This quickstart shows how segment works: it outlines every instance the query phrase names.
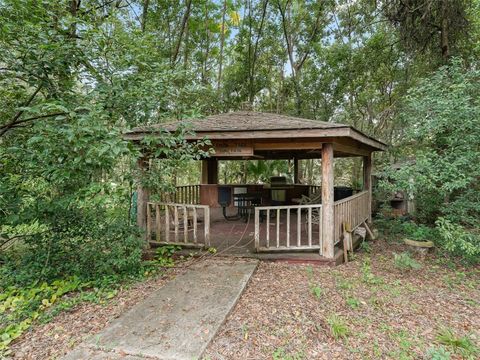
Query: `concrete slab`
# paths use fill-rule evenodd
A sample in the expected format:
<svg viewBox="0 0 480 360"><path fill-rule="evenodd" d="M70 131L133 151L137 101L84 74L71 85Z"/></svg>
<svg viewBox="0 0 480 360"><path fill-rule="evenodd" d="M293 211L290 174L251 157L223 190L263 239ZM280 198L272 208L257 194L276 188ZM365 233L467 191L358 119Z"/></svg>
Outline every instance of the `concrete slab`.
<svg viewBox="0 0 480 360"><path fill-rule="evenodd" d="M255 270L258 262L254 260L222 259L210 259L199 262L155 292L115 321L104 330L78 349L66 356L65 360L93 359L98 360L116 359L135 360L142 357L166 360L199 359L210 341L214 336L240 297L248 281Z"/></svg>
<svg viewBox="0 0 480 360"><path fill-rule="evenodd" d="M147 358L143 357L128 355L123 353L119 353L97 349L88 348L86 344L76 349L72 352L66 357L64 359L102 360L144 360Z"/></svg>

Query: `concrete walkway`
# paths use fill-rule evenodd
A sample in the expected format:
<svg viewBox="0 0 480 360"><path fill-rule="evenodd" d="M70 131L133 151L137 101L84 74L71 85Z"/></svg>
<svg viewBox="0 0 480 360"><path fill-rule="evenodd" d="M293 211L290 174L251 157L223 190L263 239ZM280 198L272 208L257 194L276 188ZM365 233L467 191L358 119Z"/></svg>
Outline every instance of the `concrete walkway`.
<svg viewBox="0 0 480 360"><path fill-rule="evenodd" d="M105 329L65 357L64 360L76 360L85 359L102 360L113 359L134 360L147 358L167 360L199 359L205 349L237 302L257 266L257 261L229 260L211 259L199 262L155 292L113 322Z"/></svg>

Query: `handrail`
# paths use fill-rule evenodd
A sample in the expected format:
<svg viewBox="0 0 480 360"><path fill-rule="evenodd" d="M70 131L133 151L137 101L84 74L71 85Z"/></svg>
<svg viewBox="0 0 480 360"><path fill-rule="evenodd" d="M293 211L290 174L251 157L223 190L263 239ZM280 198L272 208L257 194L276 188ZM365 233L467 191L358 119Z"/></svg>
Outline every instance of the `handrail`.
<svg viewBox="0 0 480 360"><path fill-rule="evenodd" d="M210 208L208 205L182 204L171 202L147 202L147 239L151 240L154 231L157 243L187 246L210 246ZM199 236L200 220L203 224L203 242ZM172 229L173 226L173 233L174 241L171 241ZM155 222L153 222L152 213L154 212L155 216ZM181 231L184 239L180 240Z"/></svg>
<svg viewBox="0 0 480 360"><path fill-rule="evenodd" d="M350 201L367 193L368 193L368 190L366 190L361 192L360 192L356 194L350 196L346 198L341 199L334 202L334 205L336 205L340 204L344 202Z"/></svg>
<svg viewBox="0 0 480 360"><path fill-rule="evenodd" d="M334 243L337 244L341 240L343 232L342 224L348 224L352 230L360 226L363 222L367 221L370 215L370 208L369 204L370 200L370 195L369 191L363 191L359 193L338 201L334 202Z"/></svg>
<svg viewBox="0 0 480 360"><path fill-rule="evenodd" d="M257 251L310 250L317 250L322 251L322 204L307 204L305 205L288 205L266 206L259 206L255 207L255 229L254 233L255 247ZM270 238L270 212L273 212L275 229L274 238L271 245ZM265 217L266 221L264 229L264 236L261 240L260 212L266 212ZM313 240L313 232L318 229L318 242ZM290 213L296 209L296 220L291 218L295 216ZM280 232L282 221L286 224ZM304 223L302 220L303 215L307 215ZM286 213L282 220L282 211ZM305 233L301 228L305 224ZM302 209L307 211L302 214ZM264 243L264 247L261 243Z"/></svg>

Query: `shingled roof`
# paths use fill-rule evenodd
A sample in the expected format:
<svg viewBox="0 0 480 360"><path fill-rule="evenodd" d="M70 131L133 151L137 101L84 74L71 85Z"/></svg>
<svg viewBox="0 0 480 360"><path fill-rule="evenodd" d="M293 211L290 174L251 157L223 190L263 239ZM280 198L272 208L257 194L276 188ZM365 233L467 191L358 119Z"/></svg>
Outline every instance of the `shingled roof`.
<svg viewBox="0 0 480 360"><path fill-rule="evenodd" d="M204 118L162 123L153 125L135 128L125 134L125 139L136 141L148 134L152 134L162 131L175 132L181 125L186 125L195 132L195 136L188 136L187 138L193 140L202 138L206 136L211 139L225 139L274 138L303 137L308 138L347 137L364 144L376 150L385 150L385 144L362 133L349 125L305 119L272 113L245 111L240 111L208 116Z"/></svg>
<svg viewBox="0 0 480 360"><path fill-rule="evenodd" d="M151 126L134 128L130 133L155 131L161 129L169 131L175 131L181 123L188 123L194 132L226 131L240 131L251 130L251 131L264 130L324 129L346 127L350 127L346 125L305 119L277 114L269 113L246 111L235 112L212 115L205 118L195 119L157 124Z"/></svg>

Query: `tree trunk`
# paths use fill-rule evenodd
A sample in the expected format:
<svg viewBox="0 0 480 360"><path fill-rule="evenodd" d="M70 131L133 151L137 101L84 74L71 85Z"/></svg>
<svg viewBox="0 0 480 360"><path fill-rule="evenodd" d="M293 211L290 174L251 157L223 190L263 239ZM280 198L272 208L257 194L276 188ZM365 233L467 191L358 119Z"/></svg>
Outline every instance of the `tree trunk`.
<svg viewBox="0 0 480 360"><path fill-rule="evenodd" d="M268 2L268 0L264 0L262 8L262 12L259 29L257 35L255 42L252 56L251 61L251 65L249 75L249 100L252 105L254 100L255 94L255 86L254 82L255 78L255 69L257 57L259 41L261 37L263 32L263 28L265 20Z"/></svg>
<svg viewBox="0 0 480 360"><path fill-rule="evenodd" d="M209 21L207 5L205 5L205 11L204 20L206 39L205 52L203 61L202 72L202 82L205 84L209 83L208 82L207 76L208 66L208 60L210 52L210 31L208 25L209 25Z"/></svg>
<svg viewBox="0 0 480 360"><path fill-rule="evenodd" d="M192 0L186 0L186 9L182 19L182 23L181 24L179 37L171 59L172 65L176 63L179 53L184 33L185 33L187 22L189 18L191 9Z"/></svg>
<svg viewBox="0 0 480 360"><path fill-rule="evenodd" d="M141 31L144 33L146 29L146 24L148 12L149 4L149 0L144 0L143 7L142 20L141 27Z"/></svg>
<svg viewBox="0 0 480 360"><path fill-rule="evenodd" d="M81 4L81 0L70 0L70 3L68 9L73 18L77 18L77 14ZM76 38L77 23L76 22L72 22L70 26L69 35L70 38Z"/></svg>
<svg viewBox="0 0 480 360"><path fill-rule="evenodd" d="M450 54L449 43L449 33L448 14L447 16L448 8L447 10L448 4L448 0L443 0L442 3L442 11L441 34L441 47L442 57L445 62L447 62L449 58Z"/></svg>
<svg viewBox="0 0 480 360"><path fill-rule="evenodd" d="M183 66L185 70L188 68L188 64L189 50L188 45L189 47L189 37L190 33L189 28L189 21L187 20L185 31L185 46L183 60Z"/></svg>
<svg viewBox="0 0 480 360"><path fill-rule="evenodd" d="M227 2L228 1L224 0L223 4L222 17L221 31L220 38L220 44L219 63L219 67L217 81L217 92L219 92L221 84L222 76L223 56L225 37L225 21L227 6Z"/></svg>

